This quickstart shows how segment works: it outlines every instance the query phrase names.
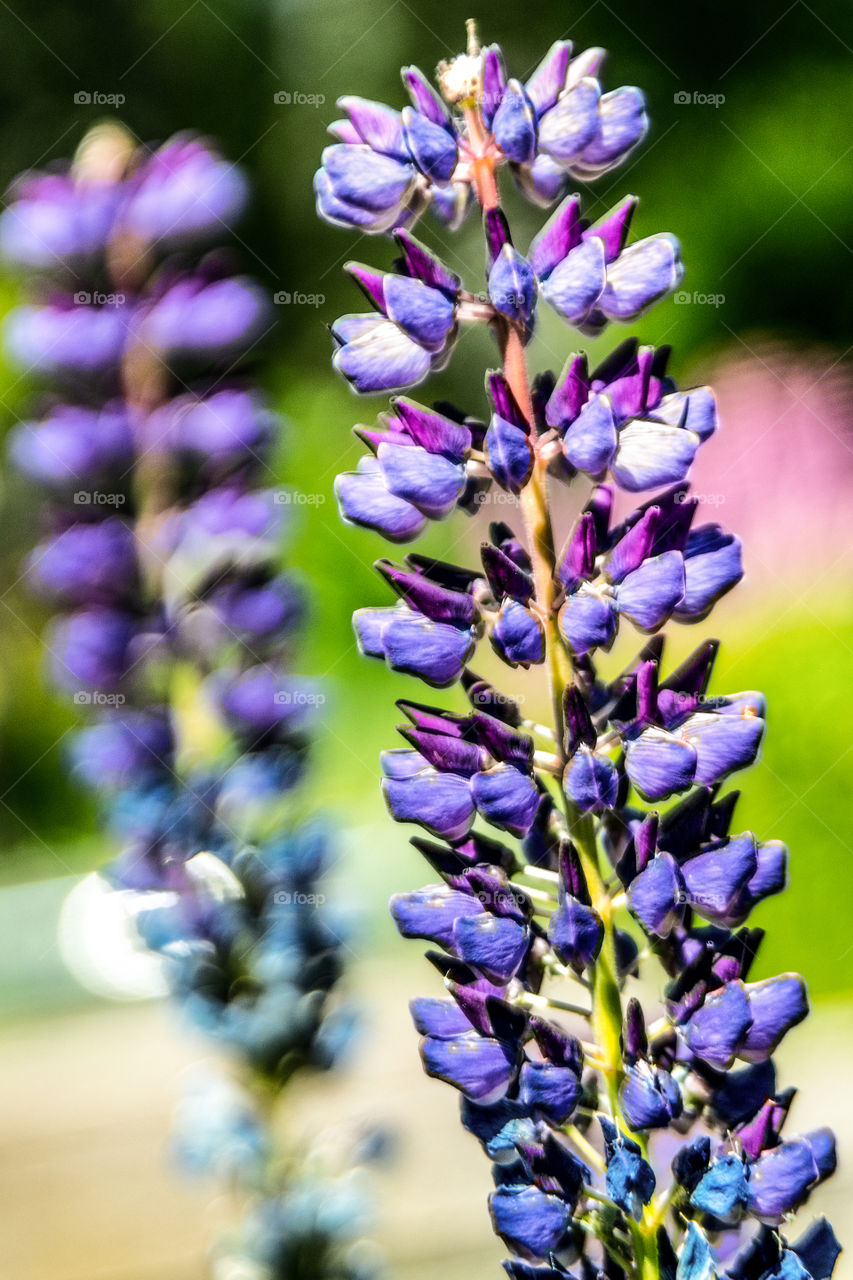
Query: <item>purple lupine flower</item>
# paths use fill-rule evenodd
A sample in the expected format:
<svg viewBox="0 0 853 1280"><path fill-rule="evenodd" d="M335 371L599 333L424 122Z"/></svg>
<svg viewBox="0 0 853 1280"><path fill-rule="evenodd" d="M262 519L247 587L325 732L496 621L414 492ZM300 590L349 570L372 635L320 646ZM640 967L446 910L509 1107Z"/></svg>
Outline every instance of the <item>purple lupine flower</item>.
<svg viewBox="0 0 853 1280"><path fill-rule="evenodd" d="M353 617L360 650L437 688L459 682L473 709L468 715L403 699L405 747L382 753L382 791L392 819L424 829L411 842L431 866L433 884L392 898L391 912L403 936L426 939L449 996L412 1002L425 1070L462 1092L462 1122L493 1161L492 1224L511 1254L503 1267L516 1280L554 1280L571 1272L677 1276L677 1280L829 1280L839 1249L829 1226L819 1222L790 1247L776 1229L835 1168L835 1141L828 1129L791 1137L784 1130L793 1091L778 1089L772 1054L809 1011L805 981L798 975L750 976L763 933L747 924L753 908L787 885L786 846L732 826L737 792L721 792L721 783L756 761L765 731L765 701L758 692L709 693L718 642L703 642L673 671L665 665L664 625L698 623L743 576L741 541L717 524L694 525L699 503L685 482L701 446L716 430L716 402L707 386L680 391L666 370L668 353L628 340L591 372L584 352L570 354L560 374L527 379L525 350L533 341L539 296L580 331L597 336L610 321L631 321L678 285L682 271L678 244L667 234L627 243L636 198L628 195L592 226L581 217L580 197L566 195L567 175L590 179L625 156L646 129L642 99L635 89L600 95L597 50L576 57L559 40L527 83L507 77L496 46L481 52L471 29L469 52L438 70L443 103L418 73L406 73L421 121L361 102L317 179L321 214L348 225L384 231L416 218L430 202L449 219L465 207L471 187L484 214L485 288L475 293L430 258L424 283L435 293L451 278L454 312L429 295L416 318L391 313L383 274L357 269L381 319L359 318L345 341L363 341L365 391L419 379L448 355L452 323L487 323L498 345L501 367L486 371L487 404L421 406L397 399L379 429L356 428L373 454L337 482L343 518L403 543L459 508L472 515L493 484L516 500L520 523L492 522L475 568L415 554L376 566L401 603L361 609ZM506 692L468 666L485 640L505 669L541 668L548 681L551 717L529 716L520 690ZM504 162L530 200L558 206L524 257L514 245L495 176ZM557 554L555 483L571 483L579 473L595 481L591 495ZM651 953L666 971L659 1015L649 1020L624 988ZM603 677L601 659L627 623L648 636L640 652L616 676ZM718 1235L751 1223L746 1252L717 1254ZM615 489L649 495L619 523L613 520ZM324 208L333 183L348 207ZM623 912L647 941L641 952Z"/></svg>
<svg viewBox="0 0 853 1280"><path fill-rule="evenodd" d="M324 151L314 182L318 213L331 223L378 234L412 224L429 205L438 219L455 227L467 212L483 166L491 172L508 163L519 188L533 203L548 205L564 193L570 177L593 180L622 162L644 136L648 125L642 93L628 86L603 94L597 75L605 54L598 48L573 55L571 41L557 40L525 83L507 78L501 51L495 44L481 51L473 35L466 55L438 67L439 94L416 66L402 68L402 80L412 104L399 112L383 104L348 95L337 102L344 116L328 129L337 141Z"/></svg>
<svg viewBox="0 0 853 1280"><path fill-rule="evenodd" d="M293 1151L284 1160L257 1097L275 1097L295 1072L331 1068L346 1051L354 1030L353 1012L335 996L348 925L334 906L314 910L333 850L321 824L296 816L292 793L304 774L310 727L323 694L289 667L291 640L302 611L302 593L277 565L285 513L279 494L260 488L279 426L246 376L244 355L260 335L268 307L258 285L199 255L235 218L246 198L244 177L198 137L179 135L154 152L136 149L114 127L92 130L68 171L20 179L0 225L6 255L39 274L34 292L42 301L13 311L6 335L11 352L50 379L56 400L44 418L15 428L10 452L22 472L45 491L46 534L28 560L28 577L57 610L47 641L54 681L89 715L71 750L76 772L98 795L118 854L104 874L129 901L142 940L157 954L180 1011L214 1044L227 1049L246 1094L222 1087L183 1109L176 1142L178 1158L193 1171L223 1175L250 1195L237 1266L255 1268L270 1255L289 1270L305 1225L279 1211L303 1199L303 1216L325 1212L310 1234L324 1259L321 1275L341 1274L342 1243L356 1226L342 1179L306 1181ZM319 1170L322 1161L308 1151L305 1164Z"/></svg>

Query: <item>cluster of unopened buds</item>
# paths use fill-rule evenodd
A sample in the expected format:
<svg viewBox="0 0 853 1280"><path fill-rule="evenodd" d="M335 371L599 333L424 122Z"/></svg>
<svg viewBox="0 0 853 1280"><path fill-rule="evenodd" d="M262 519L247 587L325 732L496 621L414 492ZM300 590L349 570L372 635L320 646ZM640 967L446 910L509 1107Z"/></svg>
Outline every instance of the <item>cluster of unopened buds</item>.
<svg viewBox="0 0 853 1280"><path fill-rule="evenodd" d="M229 1054L234 1080L204 1081L181 1108L177 1148L187 1166L217 1175L247 1198L245 1216L215 1253L218 1278L364 1280L372 1268L351 1242L362 1226L363 1207L342 1147L331 1162L301 1149L287 1108L287 1083L295 1073L333 1067L350 1041L354 1014L336 994L348 926L345 914L321 892L334 849L322 824L302 813L295 790L305 771L316 692L290 665L305 594L279 564L289 506L277 500L269 458L280 428L247 375L246 358L268 324L268 305L258 284L234 272L229 255L215 248L246 202L244 177L199 137L178 136L154 151L136 145L116 126L99 126L86 136L72 165L19 178L0 224L5 255L28 272L30 302L11 312L6 333L7 348L42 381L40 416L15 428L10 442L14 463L41 488L47 536L30 557L29 577L59 613L47 640L55 682L91 713L89 724L73 735L77 771L97 792L121 852L106 872L150 948L159 954L175 1000L193 1028Z"/></svg>
<svg viewBox="0 0 853 1280"><path fill-rule="evenodd" d="M493 522L475 568L416 554L376 564L398 603L358 610L353 620L360 650L439 689L460 682L472 708L466 714L403 699L403 747L382 753L383 793L392 818L424 829L413 841L438 877L435 884L394 897L391 911L403 936L426 939L447 994L412 1001L425 1069L462 1093L462 1121L493 1161L492 1221L511 1254L503 1266L517 1280L555 1280L577 1264L582 1276L827 1280L839 1251L831 1227L821 1218L790 1244L784 1225L835 1167L835 1140L828 1128L782 1136L794 1090L778 1086L772 1053L808 1010L805 982L796 974L751 978L762 932L745 924L754 906L786 887L788 854L782 843L731 830L737 793L723 789L729 776L755 762L766 725L760 693L709 694L717 643L705 641L674 671L664 665L663 625L699 622L742 577L740 542L716 524L700 524L686 478L698 448L717 429L715 400L709 388L679 390L666 371L667 352L625 341L593 372L582 352L570 354L562 372L528 376L527 357L539 296L580 333L597 337L611 321L630 322L677 287L683 275L678 244L669 234L627 243L633 196L589 226L568 183L593 179L624 159L647 129L642 97L635 88L602 95L595 75L603 54L556 42L527 84L506 78L499 49L479 49L472 29L467 53L439 69L437 93L415 68L402 72L413 103L401 112L351 97L315 182L320 215L345 227L392 234L402 255L392 273L350 265L374 312L345 316L332 326L335 366L359 393L406 391L449 360L459 324L485 323L496 340L501 366L486 374L487 412L396 397L377 428L355 428L370 452L336 484L343 519L405 544L459 507L473 515L492 486L514 498L520 524ZM481 208L486 249L486 294L472 291L408 230L427 205L452 226L475 200ZM469 665L484 638L507 667L544 667L552 706L547 725L526 718L522 701L475 674ZM514 247L498 191L498 170L506 163L526 197L558 206L525 257ZM555 495L573 481L587 484L564 548L554 542ZM626 622L649 637L624 671L605 676L606 654ZM633 980L655 964L665 981L659 1006L647 1020ZM618 491L647 496L626 518L613 516Z"/></svg>

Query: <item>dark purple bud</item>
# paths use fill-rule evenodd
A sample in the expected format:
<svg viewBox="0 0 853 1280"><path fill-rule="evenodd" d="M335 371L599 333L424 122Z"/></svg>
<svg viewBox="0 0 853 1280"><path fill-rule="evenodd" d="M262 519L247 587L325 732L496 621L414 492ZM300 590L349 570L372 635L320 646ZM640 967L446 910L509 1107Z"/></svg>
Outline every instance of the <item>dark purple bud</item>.
<svg viewBox="0 0 853 1280"><path fill-rule="evenodd" d="M620 582L628 575L639 569L652 554L661 513L659 507L649 506L638 520L634 522L615 544L609 555L607 570L609 576L613 582Z"/></svg>
<svg viewBox="0 0 853 1280"><path fill-rule="evenodd" d="M529 1019L529 1027L544 1058L548 1061L556 1065L569 1067L576 1075L580 1076L583 1066L583 1051L579 1040L551 1022L534 1015Z"/></svg>
<svg viewBox="0 0 853 1280"><path fill-rule="evenodd" d="M442 125L450 123L448 109L419 68L411 65L401 69L402 79L416 109L434 124Z"/></svg>
<svg viewBox="0 0 853 1280"><path fill-rule="evenodd" d="M448 590L430 581L421 574L406 571L386 560L379 560L374 566L399 595L413 609L435 622L445 622L467 629L473 624L476 614L476 609L472 596L466 593Z"/></svg>
<svg viewBox="0 0 853 1280"><path fill-rule="evenodd" d="M639 1058L645 1057L648 1047L648 1043L643 1012L639 1001L633 996L629 1001L627 1006L623 1029L623 1055L628 1063L632 1065Z"/></svg>
<svg viewBox="0 0 853 1280"><path fill-rule="evenodd" d="M606 214L597 222L583 232L582 239L596 237L603 242L606 261L608 265L617 259L625 246L633 217L639 202L637 196L629 195L617 206ZM645 409L645 401L641 406Z"/></svg>
<svg viewBox="0 0 853 1280"><path fill-rule="evenodd" d="M499 600L506 595L523 604L527 604L534 593L534 585L531 575L520 568L516 562L502 550L490 543L482 543L481 548L481 556L485 572L495 598Z"/></svg>
<svg viewBox="0 0 853 1280"><path fill-rule="evenodd" d="M818 1218L810 1225L791 1247L791 1251L795 1253L813 1280L830 1280L841 1248L832 1228L825 1218Z"/></svg>
<svg viewBox="0 0 853 1280"><path fill-rule="evenodd" d="M675 1181L691 1193L698 1184L710 1163L711 1141L707 1135L699 1135L681 1147L672 1161L672 1170Z"/></svg>
<svg viewBox="0 0 853 1280"><path fill-rule="evenodd" d="M481 108L485 125L491 130L496 112L503 98L506 82L502 53L498 45L490 45L483 50L482 77L482 103Z"/></svg>
<svg viewBox="0 0 853 1280"><path fill-rule="evenodd" d="M468 777L488 765L488 754L475 744L452 736L418 729L405 727L398 730L402 735L424 759L431 766L443 772L452 772Z"/></svg>
<svg viewBox="0 0 853 1280"><path fill-rule="evenodd" d="M573 684L568 686L564 692L563 701L563 713L565 728L565 748L568 756L572 757L581 745L594 749L597 739L597 735L591 719L587 702L578 686Z"/></svg>
<svg viewBox="0 0 853 1280"><path fill-rule="evenodd" d="M594 517L588 510L580 516L558 561L557 575L567 591L572 593L582 580L592 578L597 550L597 542Z"/></svg>
<svg viewBox="0 0 853 1280"><path fill-rule="evenodd" d="M574 422L589 398L590 385L587 358L585 353L578 353L570 356L545 406L545 421L548 426L562 430Z"/></svg>
<svg viewBox="0 0 853 1280"><path fill-rule="evenodd" d="M561 204L532 242L530 253L530 261L535 274L541 279L547 278L554 270L581 242L580 211L580 197L573 194Z"/></svg>
<svg viewBox="0 0 853 1280"><path fill-rule="evenodd" d="M714 1091L709 1105L713 1117L724 1130L732 1130L749 1120L767 1099L774 1096L776 1091L776 1071L770 1059L741 1069L728 1072Z"/></svg>
<svg viewBox="0 0 853 1280"><path fill-rule="evenodd" d="M427 408L405 397L394 397L391 402L394 413L405 432L415 443L431 453L441 454L457 462L464 461L473 443L469 428L454 421L442 414ZM391 419L388 424L393 427L395 419Z"/></svg>
<svg viewBox="0 0 853 1280"><path fill-rule="evenodd" d="M447 268L436 255L407 232L399 230L394 232L394 239L402 252L406 274L434 290L438 290L451 300L456 298L461 282L459 276Z"/></svg>
<svg viewBox="0 0 853 1280"><path fill-rule="evenodd" d="M530 102L538 116L553 106L565 87L568 67L572 46L570 41L559 40L554 42L525 85L525 91Z"/></svg>
<svg viewBox="0 0 853 1280"><path fill-rule="evenodd" d="M534 747L533 739L528 735L515 732L504 723L493 716L480 711L475 711L472 718L475 724L480 741L493 757L502 763L511 764L525 772L531 771Z"/></svg>

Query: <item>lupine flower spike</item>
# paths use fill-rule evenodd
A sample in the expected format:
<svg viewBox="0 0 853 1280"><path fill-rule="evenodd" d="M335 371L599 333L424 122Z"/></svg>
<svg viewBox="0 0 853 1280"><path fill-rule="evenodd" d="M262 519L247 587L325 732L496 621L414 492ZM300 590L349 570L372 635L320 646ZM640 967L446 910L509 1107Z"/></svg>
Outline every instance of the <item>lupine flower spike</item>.
<svg viewBox="0 0 853 1280"><path fill-rule="evenodd" d="M48 643L55 682L93 715L73 743L77 772L95 788L121 852L104 874L122 895L149 947L160 956L177 1005L193 1027L226 1052L234 1068L226 1076L200 1076L179 1109L174 1147L182 1164L239 1190L248 1212L217 1248L215 1274L273 1280L361 1280L371 1272L351 1242L363 1213L354 1165L361 1137L335 1145L315 1133L302 1144L291 1118L286 1145L276 1136L292 1076L331 1068L344 1052L353 1026L352 1012L336 994L347 922L321 891L332 850L324 825L300 812L294 790L304 773L317 691L290 666L304 594L278 567L288 508L270 482L269 455L280 427L247 376L246 356L269 324L263 292L215 247L246 201L242 175L198 137L177 137L153 151L135 147L122 129L103 125L89 133L70 167L19 179L0 223L4 253L30 272L31 303L11 313L6 344L45 383L44 413L13 430L10 449L18 467L42 489L46 537L29 558L30 579L58 611Z"/></svg>
<svg viewBox="0 0 853 1280"><path fill-rule="evenodd" d="M786 1123L794 1091L778 1084L772 1053L809 1009L800 975L751 976L762 933L748 924L752 908L787 884L787 851L780 842L733 829L736 795L722 784L757 759L766 723L761 693L710 691L717 642L705 641L674 671L663 656L666 623L697 624L742 577L740 542L716 524L701 524L687 480L696 452L717 428L714 395L708 388L679 389L667 370L669 352L624 340L597 369L576 349L560 371L528 377L527 352L543 302L579 333L598 336L612 323L628 323L675 288L683 275L678 242L662 234L631 242L632 195L591 224L572 185L592 180L621 162L646 132L642 95L630 87L603 94L597 77L603 53L557 42L525 83L507 76L499 48L480 49L472 28L467 53L439 68L437 91L411 67L402 74L413 103L401 112L350 97L316 181L320 215L343 225L392 235L402 256L392 275L353 266L375 314L346 317L333 328L336 366L358 392L406 391L448 361L461 324L488 324L501 358L463 410L396 395L377 427L356 428L369 452L336 486L342 517L398 543L412 542L432 520L475 511L492 485L516 496L520 521L491 523L478 565L447 564L414 552L376 565L397 603L370 603L353 618L360 650L437 689L460 684L472 708L465 714L418 700L400 701L402 746L382 754L383 790L391 818L422 829L411 841L430 865L433 884L394 897L391 912L403 936L424 939L446 990L411 1002L425 1071L460 1092L462 1122L493 1162L492 1222L509 1253L504 1270L516 1280L580 1277L769 1280L782 1276L828 1280L840 1246L822 1218L790 1242L785 1223L835 1167L835 1139L827 1128L790 1135ZM485 293L471 291L412 235L411 225L427 205L452 226L473 202L480 206L486 249ZM530 722L517 698L480 677L470 665L485 644L510 668L543 666L550 691L550 723ZM525 254L514 244L498 188L506 167L525 196L556 208ZM583 494L565 547L554 544L554 513L561 487L574 484ZM621 631L640 633L638 655L614 678L601 659ZM655 964L664 982L660 1007L646 1014L634 979ZM623 519L614 516L616 491L639 496L640 505Z"/></svg>

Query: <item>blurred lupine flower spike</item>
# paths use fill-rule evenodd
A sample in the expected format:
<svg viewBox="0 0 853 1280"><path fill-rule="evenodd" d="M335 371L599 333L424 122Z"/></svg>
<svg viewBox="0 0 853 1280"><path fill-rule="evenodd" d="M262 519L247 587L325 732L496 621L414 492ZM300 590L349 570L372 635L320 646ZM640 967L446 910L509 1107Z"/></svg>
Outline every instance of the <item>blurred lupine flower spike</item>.
<svg viewBox="0 0 853 1280"><path fill-rule="evenodd" d="M246 372L245 356L269 326L264 292L235 270L219 246L247 200L245 178L207 143L194 135L179 135L154 150L136 146L120 127L105 124L87 134L72 165L19 178L0 221L0 246L29 276L30 303L13 311L6 325L7 349L42 379L52 394L45 415L14 428L10 447L15 464L43 491L44 538L28 560L31 580L57 611L47 643L54 682L93 714L75 736L73 754L78 774L97 791L119 855L103 874L122 894L143 941L158 956L183 1018L228 1055L233 1079L209 1078L195 1085L180 1108L174 1148L182 1166L247 1192L247 1216L217 1251L217 1273L274 1280L299 1274L300 1280L362 1280L371 1273L366 1254L352 1245L365 1220L356 1164L358 1143L342 1138L332 1161L316 1153L318 1134L277 1138L274 1114L293 1075L332 1068L346 1052L357 1022L338 985L349 924L341 905L326 900L324 873L333 857L332 834L296 798L322 693L290 666L303 592L279 567L289 508L269 463L280 427Z"/></svg>
<svg viewBox="0 0 853 1280"><path fill-rule="evenodd" d="M663 627L700 622L743 575L740 541L717 524L702 524L687 479L695 455L718 425L710 388L680 389L667 370L669 352L625 340L594 370L582 349L568 353L563 369L528 378L526 356L541 299L581 334L599 335L610 322L629 322L678 285L682 271L678 243L667 234L629 242L633 195L591 225L567 182L595 178L624 159L647 129L641 94L632 88L601 94L598 49L576 55L560 40L525 82L507 76L500 49L480 47L471 28L467 52L438 70L438 93L414 67L402 72L413 105L402 112L350 97L315 182L320 215L345 226L393 234L403 254L395 274L352 268L377 315L348 316L333 328L336 367L360 393L407 389L449 360L460 324L488 324L502 357L463 409L396 396L378 425L355 428L369 452L336 483L342 518L399 544L416 540L430 521L477 511L495 485L515 497L518 522L491 522L477 564L450 564L416 552L375 566L395 598L359 609L353 619L360 651L437 689L459 684L472 708L466 713L401 699L403 745L382 753L383 795L392 819L422 829L411 841L428 862L433 883L395 896L390 909L402 936L424 939L446 990L411 1001L425 1071L460 1092L463 1124L493 1161L492 1222L510 1253L503 1267L516 1280L580 1277L766 1280L789 1276L828 1280L840 1248L828 1223L819 1218L791 1243L782 1229L835 1166L835 1140L829 1128L783 1136L794 1090L780 1087L772 1057L781 1040L809 1013L805 981L794 972L757 980L751 973L763 933L749 925L752 908L787 884L787 851L781 842L733 829L736 795L721 784L757 759L766 723L761 693L711 691L717 641L705 641L675 670L665 661ZM452 226L474 201L481 209L486 250L485 292L473 292L407 230L427 205ZM485 643L509 669L543 666L550 694L550 722L527 719L520 694L485 681L471 666ZM558 207L522 257L501 206L500 172L507 167L526 196ZM581 483L580 510L562 549L553 534L560 488ZM620 673L606 675L603 656L626 627L641 633L639 653ZM660 1003L644 1011L633 979L655 964L662 980ZM614 516L617 490L643 498L625 519Z"/></svg>

